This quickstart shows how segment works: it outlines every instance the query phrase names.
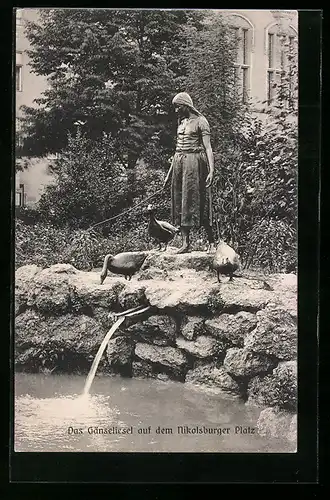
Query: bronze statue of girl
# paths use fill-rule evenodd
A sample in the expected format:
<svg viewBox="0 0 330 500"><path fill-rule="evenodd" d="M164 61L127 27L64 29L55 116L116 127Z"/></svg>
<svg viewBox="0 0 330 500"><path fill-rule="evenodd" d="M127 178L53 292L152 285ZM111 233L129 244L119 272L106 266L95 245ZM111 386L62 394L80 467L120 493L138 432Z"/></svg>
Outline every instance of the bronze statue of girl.
<svg viewBox="0 0 330 500"><path fill-rule="evenodd" d="M214 244L214 240L212 228L212 209L211 188L214 172L214 159L210 139L210 128L207 119L194 107L190 95L183 92L176 95L172 102L178 115L177 143L175 153L164 183L164 188L171 183L171 201L172 223L176 226L180 226L182 237L182 245L178 253L190 252L190 229L204 227L207 234L210 251Z"/></svg>

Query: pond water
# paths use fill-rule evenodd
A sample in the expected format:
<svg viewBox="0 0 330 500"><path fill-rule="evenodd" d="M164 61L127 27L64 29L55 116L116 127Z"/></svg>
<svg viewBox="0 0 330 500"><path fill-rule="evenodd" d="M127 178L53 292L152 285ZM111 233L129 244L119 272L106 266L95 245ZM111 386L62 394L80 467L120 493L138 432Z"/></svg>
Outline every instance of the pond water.
<svg viewBox="0 0 330 500"><path fill-rule="evenodd" d="M18 452L248 452L294 452L294 444L260 436L257 429L257 421L261 410L247 406L238 401L220 397L216 394L190 388L181 383L169 381L129 379L104 376L95 376L89 395L82 395L86 379L84 376L29 374L17 373L15 380L14 450Z"/></svg>

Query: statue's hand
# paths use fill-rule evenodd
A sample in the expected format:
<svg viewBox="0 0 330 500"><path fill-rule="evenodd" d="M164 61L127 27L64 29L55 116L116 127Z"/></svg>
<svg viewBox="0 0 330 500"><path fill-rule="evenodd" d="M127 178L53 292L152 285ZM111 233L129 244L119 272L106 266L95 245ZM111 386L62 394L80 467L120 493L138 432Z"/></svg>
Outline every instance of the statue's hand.
<svg viewBox="0 0 330 500"><path fill-rule="evenodd" d="M213 174L209 173L206 179L206 188L208 188L212 185L213 179Z"/></svg>

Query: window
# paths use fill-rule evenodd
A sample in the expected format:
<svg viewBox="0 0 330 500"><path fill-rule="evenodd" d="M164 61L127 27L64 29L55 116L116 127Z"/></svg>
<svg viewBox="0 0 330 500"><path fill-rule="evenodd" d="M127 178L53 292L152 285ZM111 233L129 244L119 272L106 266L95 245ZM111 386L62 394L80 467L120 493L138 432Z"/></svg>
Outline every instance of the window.
<svg viewBox="0 0 330 500"><path fill-rule="evenodd" d="M295 97L295 72L293 60L296 35L293 30L287 34L280 31L278 26L274 26L268 33L268 51L267 88L267 99L268 105L273 104L275 96L281 96L285 105L290 107L294 107Z"/></svg>
<svg viewBox="0 0 330 500"><path fill-rule="evenodd" d="M240 94L243 103L247 103L249 98L251 89L250 84L251 58L253 29L248 21L240 16L236 15L229 15L227 19L233 34L236 49L235 60L233 64L234 74L234 82L236 91Z"/></svg>
<svg viewBox="0 0 330 500"><path fill-rule="evenodd" d="M16 194L15 205L20 207L24 207L26 204L26 194L24 188L24 184L19 184L19 188L20 189L16 190Z"/></svg>
<svg viewBox="0 0 330 500"><path fill-rule="evenodd" d="M15 140L16 148L16 153L17 155L19 149L22 148L23 144L23 139L22 134L21 125L19 120L16 120Z"/></svg>
<svg viewBox="0 0 330 500"><path fill-rule="evenodd" d="M20 65L16 65L16 91L22 92L22 66Z"/></svg>
<svg viewBox="0 0 330 500"><path fill-rule="evenodd" d="M22 148L23 144L23 139L21 134L19 130L16 130L16 145L18 149Z"/></svg>

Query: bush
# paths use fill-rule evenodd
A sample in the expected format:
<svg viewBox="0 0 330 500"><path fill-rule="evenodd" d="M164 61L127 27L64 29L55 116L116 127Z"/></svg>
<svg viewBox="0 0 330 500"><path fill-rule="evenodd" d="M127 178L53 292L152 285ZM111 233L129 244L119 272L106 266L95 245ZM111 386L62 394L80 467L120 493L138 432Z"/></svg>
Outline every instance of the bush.
<svg viewBox="0 0 330 500"><path fill-rule="evenodd" d="M41 219L41 215L40 211L35 208L22 206L18 206L16 207L15 208L15 217L23 222L23 223L28 224L34 224L40 221Z"/></svg>
<svg viewBox="0 0 330 500"><path fill-rule="evenodd" d="M255 225L249 234L249 247L244 250L245 262L245 266L249 267L252 262L258 263L259 266L272 272L296 272L297 264L297 248L296 233L294 227L284 220L276 219L264 219L263 221Z"/></svg>
<svg viewBox="0 0 330 500"><path fill-rule="evenodd" d="M226 155L221 157L215 151L215 163L218 170L215 176L214 189L214 204L222 237L232 245L241 256L244 267L256 266L282 273L288 268L295 269L297 261L296 224L297 198L297 149L296 122L288 120L280 123L274 116L263 122L259 119L246 116L244 126L236 138L236 149L229 150Z"/></svg>
<svg viewBox="0 0 330 500"><path fill-rule="evenodd" d="M105 255L109 253L115 254L124 251L134 251L145 250L150 247L150 242L146 236L146 226L142 226L124 233L114 233L105 238L99 231L75 230L68 228L59 228L46 223L40 223L32 225L25 225L19 218L16 222L15 239L15 269L28 264L36 264L43 268L59 263L69 263L78 269L89 271L95 268L102 267Z"/></svg>
<svg viewBox="0 0 330 500"><path fill-rule="evenodd" d="M62 258L62 253L66 246L69 238L69 231L65 229L59 231L49 223L39 223L31 225L24 224L20 219L16 219L15 230L15 268L29 264L34 264L45 267L61 262L68 262Z"/></svg>
<svg viewBox="0 0 330 500"><path fill-rule="evenodd" d="M67 149L61 152L60 156L56 159L52 168L55 179L54 183L46 187L38 204L38 209L44 218L61 227L68 224L73 227L86 228L90 224L110 217L116 214L129 203L128 183L127 174L123 165L119 163L114 151L112 141L106 137L93 142L83 135L78 128L76 137L69 136Z"/></svg>
<svg viewBox="0 0 330 500"><path fill-rule="evenodd" d="M27 264L35 264L43 268L59 263L68 263L80 270L89 271L103 266L104 257L109 253L115 254L126 251L144 251L156 247L155 242L150 240L147 230L147 218L142 223L140 218L138 227L123 230L118 227L114 230L109 231L108 237L104 237L100 230L73 230L69 228L59 228L46 223L39 223L32 225L25 225L21 220L16 220L15 249L15 269ZM206 246L206 236L203 229L192 233L192 247L196 250L204 250ZM177 247L181 245L180 235L170 245Z"/></svg>
<svg viewBox="0 0 330 500"><path fill-rule="evenodd" d="M60 229L48 223L39 223L32 225L26 225L18 219L15 225L15 268L29 264L35 264L45 268L58 263L68 263L75 264L74 257L77 257L77 269L85 269L89 267L93 254L91 251L92 246L88 246L89 235L86 235L86 242L84 247L82 244L78 252L76 240L79 232L73 232L68 228L64 228Z"/></svg>

